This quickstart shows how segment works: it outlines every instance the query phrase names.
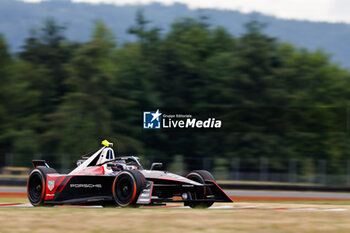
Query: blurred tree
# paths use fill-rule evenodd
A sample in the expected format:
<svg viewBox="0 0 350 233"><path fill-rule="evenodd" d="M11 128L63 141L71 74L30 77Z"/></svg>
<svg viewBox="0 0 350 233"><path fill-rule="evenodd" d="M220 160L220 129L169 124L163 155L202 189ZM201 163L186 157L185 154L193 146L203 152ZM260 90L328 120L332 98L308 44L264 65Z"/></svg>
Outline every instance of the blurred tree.
<svg viewBox="0 0 350 233"><path fill-rule="evenodd" d="M2 84L0 88L0 107L1 131L0 140L1 148L7 152L15 152L32 153L38 150L39 146L39 142L37 140L37 130L39 126L39 118L37 114L37 106L40 93L35 90L31 89L31 80L25 79L34 73L32 69L26 70L26 66L21 62L17 62L13 61L7 51L7 47L2 37L0 37L0 78ZM24 143L20 143L21 139L31 141L24 146ZM24 156L17 159L23 159Z"/></svg>
<svg viewBox="0 0 350 233"><path fill-rule="evenodd" d="M94 31L92 36L92 40L79 48L72 59L70 63L66 65L68 75L65 84L69 90L64 97L64 101L57 112L51 117L59 123L57 128L54 128L52 133L56 132L60 132L60 150L63 152L68 151L80 154L96 147L98 142L105 138L112 138L111 124L111 104L114 100L111 91L110 84L113 78L111 74L113 67L111 60L112 52L116 45L114 41L114 36L110 30L100 21L96 21Z"/></svg>
<svg viewBox="0 0 350 233"><path fill-rule="evenodd" d="M150 29L147 28L148 24L152 21L147 20L144 15L142 11L143 10L138 10L136 14L136 25L130 27L128 31L131 34L136 36L141 47L141 51L143 56L145 56L148 60L155 59L155 55L159 45L160 40L160 36L159 35L160 29L156 27L154 27Z"/></svg>
<svg viewBox="0 0 350 233"><path fill-rule="evenodd" d="M12 59L9 53L7 45L4 38L1 34L0 36L0 133L0 154L3 154L11 149L10 139L11 135L11 130L13 118L11 118L10 111L10 103L8 102L8 98L10 95L11 90L10 89L9 84L11 80L12 72L9 65L12 65Z"/></svg>
<svg viewBox="0 0 350 233"><path fill-rule="evenodd" d="M204 17L198 20L185 18L179 19L173 23L169 32L163 34L159 28L152 27L141 11L136 14L136 22L128 31L137 37L137 41L118 46L110 29L100 21L96 21L90 41L80 44L67 41L64 35L65 28L51 19L46 20L43 29L32 32L18 57L11 57L4 38L0 37L0 142L2 152L11 151L23 154L41 152L55 154L51 157L58 159L58 154L65 153L81 154L94 149L103 138L116 142L117 154L149 155L167 159L176 155L182 155L188 169L192 169L191 158L215 158L215 171L228 171L230 158L244 158L249 166L243 169L259 168L259 157L270 158L272 169L280 171L287 169L282 160L286 158L303 159L308 157L310 165L314 159L325 159L331 162L327 172L345 173L341 161L350 159L348 137L345 126L344 108L349 104L350 92L350 73L329 61L329 55L320 50L311 52L277 40L264 34L264 25L254 20L246 24L246 33L236 38L221 27L212 28ZM197 118L213 117L223 120L224 129L217 131L164 130L146 131L142 129L142 112L157 109L167 112L188 113ZM302 170L305 175L310 166L306 164ZM180 162L176 156L174 163ZM25 161L29 158L19 157Z"/></svg>
<svg viewBox="0 0 350 233"><path fill-rule="evenodd" d="M188 172L188 170L183 157L182 155L175 155L174 157L174 161L169 165L169 169L167 170L174 172L178 174L181 174L186 175L186 172Z"/></svg>
<svg viewBox="0 0 350 233"><path fill-rule="evenodd" d="M67 63L70 60L77 44L69 44L64 35L65 27L57 24L54 20L49 18L44 23L44 27L39 30L32 30L31 35L26 41L22 51L19 55L22 59L34 65L34 68L38 67L41 69L47 69L49 73L48 80L41 80L36 83L34 87L41 91L43 93L40 104L42 109L42 114L52 113L55 109L62 101L62 99L66 92L65 81L67 74L63 64ZM46 85L41 85L40 81L46 82Z"/></svg>
<svg viewBox="0 0 350 233"><path fill-rule="evenodd" d="M224 158L216 157L215 160L215 164L213 169L213 173L217 180L225 180L229 179L229 174L228 161Z"/></svg>

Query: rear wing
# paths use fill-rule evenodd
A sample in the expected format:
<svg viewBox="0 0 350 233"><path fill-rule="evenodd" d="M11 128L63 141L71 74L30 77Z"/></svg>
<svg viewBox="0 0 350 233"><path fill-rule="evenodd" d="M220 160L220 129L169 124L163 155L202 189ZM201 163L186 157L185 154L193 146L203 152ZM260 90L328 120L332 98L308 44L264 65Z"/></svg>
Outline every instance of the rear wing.
<svg viewBox="0 0 350 233"><path fill-rule="evenodd" d="M36 168L39 166L44 166L49 168L49 166L46 162L45 160L32 160L33 167Z"/></svg>

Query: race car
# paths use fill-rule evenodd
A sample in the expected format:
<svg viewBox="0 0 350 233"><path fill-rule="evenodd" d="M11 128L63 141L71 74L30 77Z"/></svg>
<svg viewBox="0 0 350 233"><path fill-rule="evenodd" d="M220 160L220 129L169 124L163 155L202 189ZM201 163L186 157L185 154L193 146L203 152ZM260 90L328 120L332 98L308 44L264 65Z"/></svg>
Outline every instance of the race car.
<svg viewBox="0 0 350 233"><path fill-rule="evenodd" d="M27 184L27 192L28 198L33 206L78 205L101 205L105 207L117 206L124 207L137 207L141 205L163 205L169 202L183 202L185 206L189 206L193 208L208 208L215 202L232 202L231 198L219 187L214 178L208 171L202 170L196 170L191 172L184 177L165 171L161 171L162 167L162 163L153 163L149 170L145 170L141 165L138 158L133 156L120 156L116 157L112 148L113 144L104 139L101 148L96 151L87 154L83 156L78 160L76 168L68 174L60 174L43 160L32 160L34 168L29 176Z"/></svg>

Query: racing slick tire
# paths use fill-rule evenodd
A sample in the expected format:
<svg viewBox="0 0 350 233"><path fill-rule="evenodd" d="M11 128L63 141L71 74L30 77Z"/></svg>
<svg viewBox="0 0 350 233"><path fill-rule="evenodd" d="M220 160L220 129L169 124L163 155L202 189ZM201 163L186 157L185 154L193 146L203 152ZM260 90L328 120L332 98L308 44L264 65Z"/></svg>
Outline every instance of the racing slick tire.
<svg viewBox="0 0 350 233"><path fill-rule="evenodd" d="M39 166L30 173L27 183L27 195L30 202L34 207L39 206L52 206L50 205L45 205L44 203L46 188L46 174L57 173L56 169L40 166Z"/></svg>
<svg viewBox="0 0 350 233"><path fill-rule="evenodd" d="M216 182L215 181L215 179L211 173L205 170L194 170L187 174L186 177L187 178L194 181L199 183L203 184L207 183L204 181L208 180ZM184 203L185 206L189 206L192 208L208 208L215 203L211 201L205 202L193 202L189 201ZM212 193L209 187L204 187L202 193L196 193L197 197L203 199L205 199L205 196Z"/></svg>
<svg viewBox="0 0 350 233"><path fill-rule="evenodd" d="M114 199L117 204L118 205L122 207L139 207L136 203L137 200L140 193L144 188L146 183L146 180L144 176L139 171L135 170L126 170L121 172L115 177L112 188L113 196Z"/></svg>

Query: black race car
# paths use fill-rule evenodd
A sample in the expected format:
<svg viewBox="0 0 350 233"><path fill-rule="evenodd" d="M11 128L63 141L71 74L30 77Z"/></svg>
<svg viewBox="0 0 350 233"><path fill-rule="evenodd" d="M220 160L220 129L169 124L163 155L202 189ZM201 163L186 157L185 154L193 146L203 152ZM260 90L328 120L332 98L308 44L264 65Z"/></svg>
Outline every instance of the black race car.
<svg viewBox="0 0 350 233"><path fill-rule="evenodd" d="M193 208L202 207L209 207L215 202L232 202L229 196L219 187L214 178L208 171L202 170L196 170L191 172L185 177L181 176L165 171L161 171L162 163L153 163L150 170L144 170L139 162L138 157L130 156L115 157L113 149L111 148L112 144L105 140L102 142L103 147L96 151L83 156L78 160L76 168L68 174L58 174L55 169L49 167L44 160L33 160L34 169L30 174L27 184L27 192L29 200L33 206L48 206L68 204L71 205L93 205L130 207L136 207L142 205L161 205L168 202L183 202L185 206L189 206Z"/></svg>

